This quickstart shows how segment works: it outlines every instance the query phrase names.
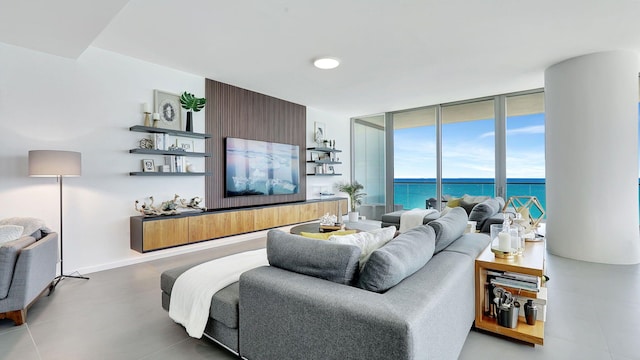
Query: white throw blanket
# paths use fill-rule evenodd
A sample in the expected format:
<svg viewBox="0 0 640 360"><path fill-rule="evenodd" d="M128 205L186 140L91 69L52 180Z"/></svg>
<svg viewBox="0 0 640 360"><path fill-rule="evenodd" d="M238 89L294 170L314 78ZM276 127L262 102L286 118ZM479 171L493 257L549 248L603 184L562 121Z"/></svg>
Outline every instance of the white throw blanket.
<svg viewBox="0 0 640 360"><path fill-rule="evenodd" d="M209 315L209 310L213 295L218 291L231 284L238 281L241 274L246 271L268 264L266 249L261 249L236 254L210 261L193 267L182 274L177 278L172 289L169 312L169 316L175 321L183 325L191 337L198 338L202 337Z"/></svg>
<svg viewBox="0 0 640 360"><path fill-rule="evenodd" d="M419 209L415 209L409 210L401 214L399 232L402 233L414 227L419 226L423 224L423 218L428 215L437 212L435 209Z"/></svg>

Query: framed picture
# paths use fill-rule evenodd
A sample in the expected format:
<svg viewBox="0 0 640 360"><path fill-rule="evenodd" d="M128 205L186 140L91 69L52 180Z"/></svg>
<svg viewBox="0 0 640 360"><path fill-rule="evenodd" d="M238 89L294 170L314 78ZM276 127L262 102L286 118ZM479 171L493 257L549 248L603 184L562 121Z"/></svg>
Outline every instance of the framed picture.
<svg viewBox="0 0 640 360"><path fill-rule="evenodd" d="M318 121L314 122L314 141L318 144L322 144L323 140L327 139L326 132L326 127L325 123L317 122Z"/></svg>
<svg viewBox="0 0 640 360"><path fill-rule="evenodd" d="M158 123L158 127L167 129L178 130L182 130L181 112L181 108L178 94L174 94L158 90L154 90L154 106L155 112L159 113L160 119Z"/></svg>
<svg viewBox="0 0 640 360"><path fill-rule="evenodd" d="M155 172L155 167L154 160L150 159L143 159L142 162L143 172Z"/></svg>
<svg viewBox="0 0 640 360"><path fill-rule="evenodd" d="M176 145L177 147L182 149L187 152L194 152L194 142L193 140L181 139L177 139L176 141Z"/></svg>

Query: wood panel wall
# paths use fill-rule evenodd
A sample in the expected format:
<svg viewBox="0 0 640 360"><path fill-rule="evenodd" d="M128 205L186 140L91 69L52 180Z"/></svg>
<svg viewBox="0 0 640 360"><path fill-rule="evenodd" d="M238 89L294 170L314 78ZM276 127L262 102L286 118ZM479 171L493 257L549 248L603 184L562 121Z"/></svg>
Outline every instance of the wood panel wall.
<svg viewBox="0 0 640 360"><path fill-rule="evenodd" d="M306 200L306 107L293 103L212 80L206 79L205 92L207 103L205 116L206 132L212 134L212 138L206 141L206 151L212 153L212 157L206 158L206 171L210 171L214 174L206 178L205 194L207 207L211 209L220 209L300 201ZM299 160L300 176L299 193L291 195L249 196L225 198L225 137L231 137L298 145L300 149Z"/></svg>

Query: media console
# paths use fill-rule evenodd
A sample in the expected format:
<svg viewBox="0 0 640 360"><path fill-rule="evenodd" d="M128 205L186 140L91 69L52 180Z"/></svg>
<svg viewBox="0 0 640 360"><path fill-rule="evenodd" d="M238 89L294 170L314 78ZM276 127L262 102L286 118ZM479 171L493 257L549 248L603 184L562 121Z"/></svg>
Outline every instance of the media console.
<svg viewBox="0 0 640 360"><path fill-rule="evenodd" d="M339 209L345 214L348 209L347 198L331 198L243 208L219 210L213 210L197 213L186 213L178 215L149 217L139 216L130 217L130 248L141 253L205 241L289 225L316 220L326 213L337 214Z"/></svg>

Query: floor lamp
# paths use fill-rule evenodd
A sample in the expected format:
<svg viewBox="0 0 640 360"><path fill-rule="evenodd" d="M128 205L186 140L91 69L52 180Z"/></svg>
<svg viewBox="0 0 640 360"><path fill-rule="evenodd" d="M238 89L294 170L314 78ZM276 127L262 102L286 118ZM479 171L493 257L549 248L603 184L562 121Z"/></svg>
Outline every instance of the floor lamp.
<svg viewBox="0 0 640 360"><path fill-rule="evenodd" d="M29 176L36 177L56 177L59 184L59 208L60 231L59 235L60 243L60 275L56 276L49 290L53 291L59 282L65 278L69 278L90 279L87 277L81 276L65 275L63 268L63 177L77 177L81 175L81 153L69 151L45 150L30 150L28 158L29 162Z"/></svg>

